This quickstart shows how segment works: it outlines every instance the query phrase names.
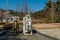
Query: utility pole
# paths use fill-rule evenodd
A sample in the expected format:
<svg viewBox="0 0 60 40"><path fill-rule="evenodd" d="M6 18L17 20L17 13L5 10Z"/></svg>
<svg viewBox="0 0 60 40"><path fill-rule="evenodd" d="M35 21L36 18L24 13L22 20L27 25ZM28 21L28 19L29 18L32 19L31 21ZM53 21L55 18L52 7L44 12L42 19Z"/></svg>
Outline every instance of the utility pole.
<svg viewBox="0 0 60 40"><path fill-rule="evenodd" d="M53 12L54 14L53 9L53 4L52 0L51 1L51 16L52 20L51 18L52 24L54 20L53 17Z"/></svg>
<svg viewBox="0 0 60 40"><path fill-rule="evenodd" d="M16 7L16 11L20 11L20 0L18 0L18 3Z"/></svg>
<svg viewBox="0 0 60 40"><path fill-rule="evenodd" d="M8 0L6 0L6 9L8 12Z"/></svg>
<svg viewBox="0 0 60 40"><path fill-rule="evenodd" d="M6 0L6 18L8 24L8 0Z"/></svg>
<svg viewBox="0 0 60 40"><path fill-rule="evenodd" d="M23 5L24 3L24 12L26 16L28 14L28 10L26 0L24 0Z"/></svg>

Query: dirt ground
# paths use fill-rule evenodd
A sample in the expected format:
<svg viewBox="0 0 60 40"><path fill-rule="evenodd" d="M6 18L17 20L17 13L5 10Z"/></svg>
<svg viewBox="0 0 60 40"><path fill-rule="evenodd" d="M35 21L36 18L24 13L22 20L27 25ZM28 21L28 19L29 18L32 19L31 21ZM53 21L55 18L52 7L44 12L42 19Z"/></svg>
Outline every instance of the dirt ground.
<svg viewBox="0 0 60 40"><path fill-rule="evenodd" d="M60 28L60 23L55 23L51 24L53 23L45 24L46 23L42 24L35 24L31 25L35 28L40 29L49 29L56 28Z"/></svg>
<svg viewBox="0 0 60 40"><path fill-rule="evenodd" d="M33 24L33 26L37 31L41 33L49 36L52 37L59 39L60 39L60 23L55 23L51 24Z"/></svg>

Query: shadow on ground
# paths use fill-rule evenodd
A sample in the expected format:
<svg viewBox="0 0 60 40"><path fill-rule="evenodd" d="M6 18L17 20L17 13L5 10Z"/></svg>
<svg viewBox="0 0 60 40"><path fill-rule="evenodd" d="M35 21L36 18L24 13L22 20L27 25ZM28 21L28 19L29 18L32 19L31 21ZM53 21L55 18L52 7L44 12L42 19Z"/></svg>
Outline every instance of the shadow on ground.
<svg viewBox="0 0 60 40"><path fill-rule="evenodd" d="M23 34L23 30L20 31L15 34L12 33L12 34L7 34L6 36L8 36L8 35L11 36L11 35L13 36L13 38L11 37L10 39L9 37L0 39L0 40L27 40L23 38L20 38L18 37L17 39L15 36L18 36L19 34ZM33 35L32 36L34 37L35 34L39 34L39 36L40 36L39 39L42 36L46 37L46 38L52 39L52 40L59 40L59 39L53 37L50 37L51 36L41 33L34 29L32 30ZM10 33L9 31L7 33ZM16 35L14 36L14 35ZM28 39L29 39L29 38ZM42 39L42 38L41 39Z"/></svg>

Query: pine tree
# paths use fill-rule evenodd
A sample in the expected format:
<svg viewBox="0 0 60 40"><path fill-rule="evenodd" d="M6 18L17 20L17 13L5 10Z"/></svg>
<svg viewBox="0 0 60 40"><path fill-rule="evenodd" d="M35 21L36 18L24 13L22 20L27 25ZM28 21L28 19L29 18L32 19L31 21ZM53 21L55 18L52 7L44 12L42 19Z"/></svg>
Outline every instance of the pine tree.
<svg viewBox="0 0 60 40"><path fill-rule="evenodd" d="M60 0L57 0L56 4L57 2L57 10L59 14L60 12Z"/></svg>
<svg viewBox="0 0 60 40"><path fill-rule="evenodd" d="M51 6L51 0L49 0L47 4L46 2L46 9L49 10L50 10Z"/></svg>

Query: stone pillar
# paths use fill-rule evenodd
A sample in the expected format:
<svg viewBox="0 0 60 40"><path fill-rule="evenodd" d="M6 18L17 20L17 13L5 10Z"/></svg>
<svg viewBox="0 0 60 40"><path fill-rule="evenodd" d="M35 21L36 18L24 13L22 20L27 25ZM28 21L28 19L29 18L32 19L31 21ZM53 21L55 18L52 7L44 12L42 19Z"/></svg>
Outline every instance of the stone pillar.
<svg viewBox="0 0 60 40"><path fill-rule="evenodd" d="M31 20L32 22L30 15L25 15L27 16L23 17L23 34L26 35L32 35L32 25Z"/></svg>

